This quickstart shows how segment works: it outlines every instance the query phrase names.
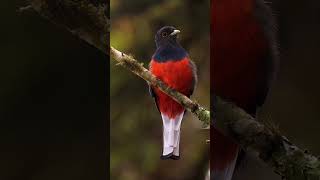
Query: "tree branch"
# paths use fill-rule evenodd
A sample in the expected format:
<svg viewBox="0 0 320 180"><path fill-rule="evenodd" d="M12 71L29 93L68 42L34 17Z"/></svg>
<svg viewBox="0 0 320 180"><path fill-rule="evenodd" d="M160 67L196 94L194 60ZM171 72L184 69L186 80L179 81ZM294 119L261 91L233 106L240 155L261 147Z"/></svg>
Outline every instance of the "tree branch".
<svg viewBox="0 0 320 180"><path fill-rule="evenodd" d="M28 7L31 5L32 8L42 16L54 23L67 29L75 35L79 37L103 52L104 53L109 53L108 49L109 49L110 26L109 9L109 3L107 3L107 0L28 0L30 4ZM22 11L28 8L21 8Z"/></svg>
<svg viewBox="0 0 320 180"><path fill-rule="evenodd" d="M220 119L214 126L219 126L229 131L231 136L245 149L252 149L259 153L259 157L271 167L279 174L287 179L319 179L320 175L320 164L319 159L305 151L300 149L274 129L266 126L256 121L249 115L242 110L231 103L226 102L217 97L214 102L215 119ZM109 54L109 29L110 21L107 15L109 12L109 6L106 0L29 0L32 8L38 12L41 16L45 17L54 23L63 26L80 38L99 49L106 54ZM126 68L144 79L153 85L158 87L179 102L198 117L208 123L210 113L206 110L186 97L170 88L156 78L138 62L131 57L120 52L113 48L110 48L111 56Z"/></svg>
<svg viewBox="0 0 320 180"><path fill-rule="evenodd" d="M281 135L277 129L273 127L261 124L243 110L231 103L224 101L219 97L215 97L214 106L214 113L215 119L220 119L215 125L229 132L233 139L237 141L244 149L250 149L259 153L259 157L271 167L273 168L275 172L283 177L283 178L291 180L296 179L302 179L307 180L315 179L320 180L320 162L318 158L310 154L308 151L299 149L298 147L289 141L286 137Z"/></svg>

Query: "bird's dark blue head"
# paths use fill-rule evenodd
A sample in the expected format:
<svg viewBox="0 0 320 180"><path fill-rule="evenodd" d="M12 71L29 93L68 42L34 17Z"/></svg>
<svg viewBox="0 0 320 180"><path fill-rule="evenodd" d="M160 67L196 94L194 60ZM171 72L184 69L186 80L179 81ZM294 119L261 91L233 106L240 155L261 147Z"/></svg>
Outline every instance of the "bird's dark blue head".
<svg viewBox="0 0 320 180"><path fill-rule="evenodd" d="M164 62L168 60L180 60L187 56L187 52L186 52L177 41L177 36L180 32L181 31L172 26L165 26L158 30L158 31L155 36L155 44L156 42L157 49L153 57L153 59L161 62Z"/></svg>
<svg viewBox="0 0 320 180"><path fill-rule="evenodd" d="M157 47L169 44L177 44L177 35L181 32L174 27L170 26L165 26L158 30L155 36L155 40L156 44Z"/></svg>

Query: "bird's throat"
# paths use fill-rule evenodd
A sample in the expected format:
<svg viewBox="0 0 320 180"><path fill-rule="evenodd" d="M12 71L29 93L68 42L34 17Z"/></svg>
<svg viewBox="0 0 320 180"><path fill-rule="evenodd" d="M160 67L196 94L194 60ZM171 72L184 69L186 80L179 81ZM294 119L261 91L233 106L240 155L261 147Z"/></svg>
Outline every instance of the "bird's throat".
<svg viewBox="0 0 320 180"><path fill-rule="evenodd" d="M158 62L176 61L182 60L183 59L187 56L187 52L179 45L175 45L167 44L168 45L160 46L158 47L154 55L153 54L153 59Z"/></svg>

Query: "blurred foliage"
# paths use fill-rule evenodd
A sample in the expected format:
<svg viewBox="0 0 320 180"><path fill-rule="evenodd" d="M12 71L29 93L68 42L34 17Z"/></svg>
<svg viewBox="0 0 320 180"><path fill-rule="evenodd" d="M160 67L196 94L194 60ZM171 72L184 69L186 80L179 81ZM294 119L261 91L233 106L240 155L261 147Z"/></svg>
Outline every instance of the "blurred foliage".
<svg viewBox="0 0 320 180"><path fill-rule="evenodd" d="M147 84L141 79L111 62L110 68L111 72L110 86L111 110L110 108L111 120L110 124L111 130L111 138L110 142L111 158L111 179L139 180L156 179L203 179L208 165L209 153L209 147L204 141L209 138L209 131L201 129L201 122L199 121L188 112L182 124L181 147L181 158L178 162L169 160L165 161L160 160L160 155L162 151L162 123L160 115L155 106L152 98L150 97ZM200 103L209 109L209 89L210 41L209 0L190 1L180 0L111 0L111 45L124 52L132 55L147 66L155 49L154 36L157 30L166 25L171 25L182 31L179 37L180 44L188 51L191 58L196 64L198 68L199 83L192 98Z"/></svg>

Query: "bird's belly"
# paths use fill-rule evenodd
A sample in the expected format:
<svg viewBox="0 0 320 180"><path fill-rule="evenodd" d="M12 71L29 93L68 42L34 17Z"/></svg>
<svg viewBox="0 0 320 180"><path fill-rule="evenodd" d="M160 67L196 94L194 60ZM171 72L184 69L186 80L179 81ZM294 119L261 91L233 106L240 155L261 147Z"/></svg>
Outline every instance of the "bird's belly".
<svg viewBox="0 0 320 180"><path fill-rule="evenodd" d="M168 61L164 63L159 63L152 60L150 66L151 73L164 82L170 87L174 89L187 96L190 96L193 88L193 72L189 61L186 57L185 59L178 61ZM156 88L154 90L157 97L157 103L159 108L161 112L167 115L172 118L182 113L184 109L181 105L160 90Z"/></svg>

